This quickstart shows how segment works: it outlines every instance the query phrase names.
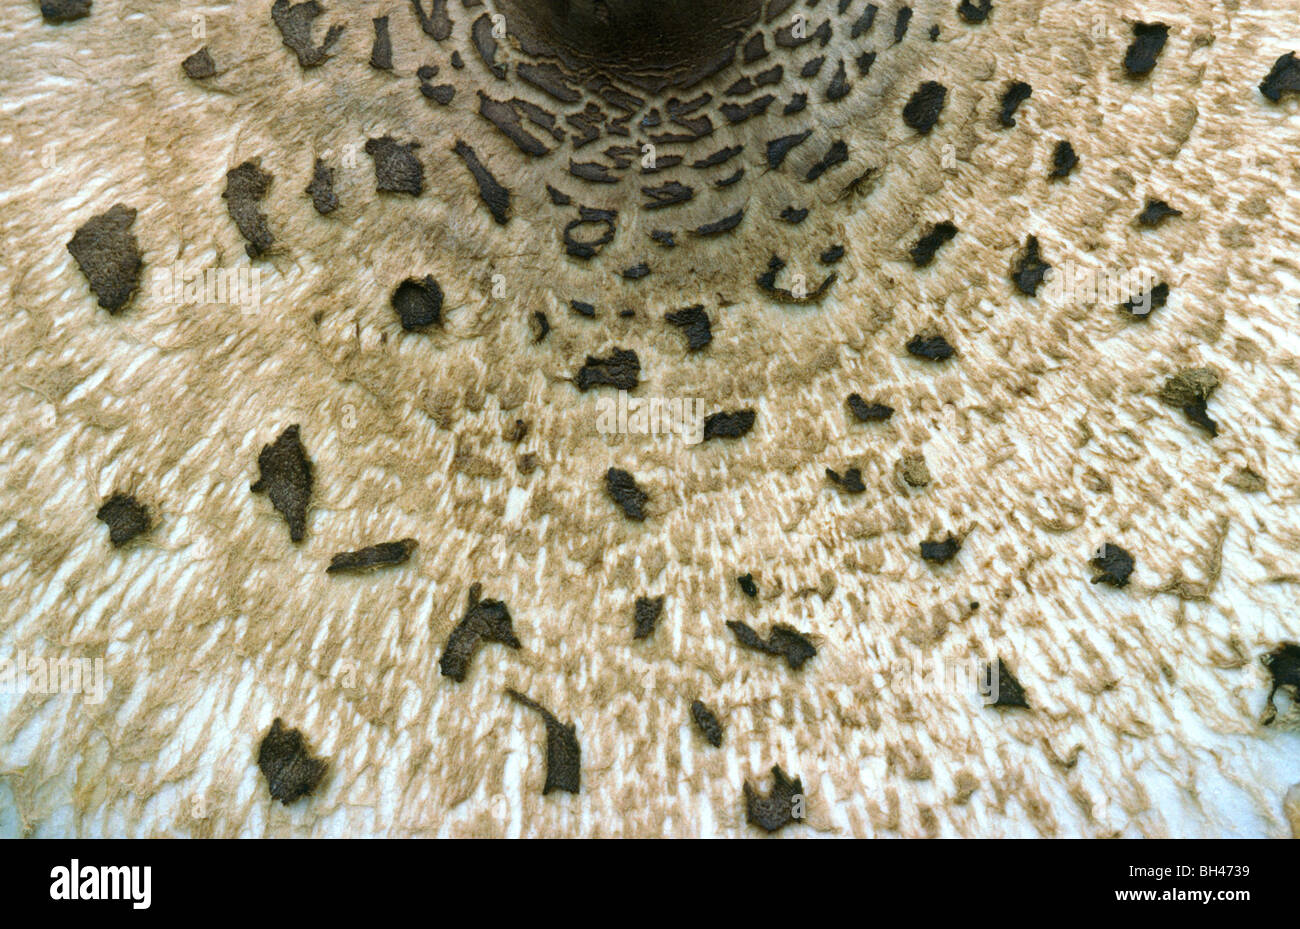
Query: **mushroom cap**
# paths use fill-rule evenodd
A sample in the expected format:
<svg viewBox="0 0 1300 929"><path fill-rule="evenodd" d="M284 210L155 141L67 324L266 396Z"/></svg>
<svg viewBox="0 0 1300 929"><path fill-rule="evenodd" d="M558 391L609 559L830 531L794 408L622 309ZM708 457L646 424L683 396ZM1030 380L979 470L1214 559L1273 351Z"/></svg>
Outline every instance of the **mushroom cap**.
<svg viewBox="0 0 1300 929"><path fill-rule="evenodd" d="M1168 44L1143 76L1123 68L1133 33L1106 1L997 0L986 21L966 22L952 0L918 2L900 41L892 3L855 37L866 3L765 4L726 66L690 85L600 76L599 45L569 45L585 81L559 79L525 49L527 17L482 57L499 5L444 5L451 32L396 5L388 23L393 69L373 68L370 14L327 1L316 18L271 20L265 0L235 0L209 21L206 39L158 45L155 21L91 14L60 25L7 13L0 98L24 101L6 117L31 156L0 159L0 190L24 192L0 208L9 267L0 330L0 436L7 450L0 562L8 566L0 623L16 655L103 657L107 696L67 712L70 698L0 703L9 754L6 780L26 830L148 834L367 833L377 803L392 813L384 831L437 834L747 834L741 782L766 785L772 764L803 777L812 828L850 835L1286 835L1287 748L1256 724L1269 686L1254 657L1295 631L1295 372L1296 94L1269 100L1257 87L1294 35L1292 11L1259 12L1224 29L1203 2L1164 0ZM80 227L120 202L132 210L144 277L119 315L102 313L66 246ZM251 749L277 715L328 748L330 779L289 817L267 820ZM543 798L537 733L482 738L510 686L577 726L584 761L581 795ZM316 478L310 532L293 547L270 504L250 493L259 450L288 423L301 423ZM484 648L461 684L437 675L437 659L475 581L508 605L521 649ZM700 415L754 411L747 433L693 442L629 430L626 400L678 400ZM106 547L93 510L118 485L135 487L169 516L141 546ZM1160 400L1161 385L1182 370L1216 371L1213 440ZM421 546L409 564L362 579L326 577L329 554L407 537ZM766 632L781 622L817 637L817 655L801 669L736 645L728 620ZM429 277L440 288L440 324L406 332L391 303L395 287ZM640 376L632 391L574 386L585 360L634 350ZM984 707L973 677L996 657L1015 673L1030 707ZM654 505L636 522L611 507L602 482L612 467L632 474ZM1091 557L1110 541L1136 558L1127 587L1092 584ZM728 722L720 749L681 736L697 697ZM639 596L667 597L655 635L633 643L628 621ZM712 339L695 352L665 315L701 305ZM1026 294L1010 273L1032 240L1052 272ZM938 571L917 556L919 542L960 535L962 553ZM90 46L94 76L51 94L50 77ZM1169 303L1138 320L1120 304L1161 280ZM860 422L845 406L851 393L895 410L886 421ZM200 820L152 799L220 794ZM956 353L942 361L908 353L915 336L942 337ZM1049 177L1057 142L1068 139L1079 161L1066 179ZM1013 80L1033 86L1008 128L998 117ZM216 299L208 272L230 272L249 300ZM824 470L858 467L864 493L840 494ZM1245 466L1267 477L1267 492L1246 495L1227 480ZM205 41L216 72L195 80L180 65ZM258 183L225 200L227 173L252 162ZM1150 229L1134 220L1154 198L1180 211ZM919 453L928 481L897 481L895 464ZM506 778L507 747L527 758L526 790ZM378 153L397 158L395 183L376 189ZM734 582L750 571L758 583L752 600ZM537 311L552 329L534 343ZM623 431L598 428L607 408Z"/></svg>

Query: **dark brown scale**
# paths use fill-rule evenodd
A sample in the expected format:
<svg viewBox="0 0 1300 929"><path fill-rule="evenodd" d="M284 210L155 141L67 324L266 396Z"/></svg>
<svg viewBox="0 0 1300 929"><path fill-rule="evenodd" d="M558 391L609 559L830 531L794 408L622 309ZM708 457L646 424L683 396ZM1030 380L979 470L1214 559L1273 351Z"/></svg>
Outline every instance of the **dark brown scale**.
<svg viewBox="0 0 1300 929"><path fill-rule="evenodd" d="M470 587L466 612L450 634L439 662L440 674L462 683L468 673L470 662L483 642L502 644L512 649L521 649L521 644L514 631L511 615L502 600L480 599L482 587L476 583Z"/></svg>
<svg viewBox="0 0 1300 929"><path fill-rule="evenodd" d="M105 523L109 527L111 545L116 548L149 531L151 527L151 522L148 508L131 495L118 492L108 498L97 511L96 518Z"/></svg>
<svg viewBox="0 0 1300 929"><path fill-rule="evenodd" d="M773 786L766 795L760 793L746 780L743 786L747 822L769 833L774 832L803 818L803 789L800 777L789 778L778 765L772 768Z"/></svg>
<svg viewBox="0 0 1300 929"><path fill-rule="evenodd" d="M516 690L510 689L506 693L519 704L540 714L546 727L546 777L542 792L544 796L556 790L577 794L580 788L581 751L576 735L576 725L562 723L548 710Z"/></svg>
<svg viewBox="0 0 1300 929"><path fill-rule="evenodd" d="M270 796L286 806L295 801L314 792L324 777L328 766L326 762L311 755L307 744L300 730L286 728L278 716L258 747L257 764L267 781Z"/></svg>
<svg viewBox="0 0 1300 929"><path fill-rule="evenodd" d="M300 542L306 535L306 514L313 486L313 466L300 440L299 425L290 425L273 443L263 447L258 457L259 479L249 488L255 493L267 493L275 509L281 513L289 527L291 541Z"/></svg>
<svg viewBox="0 0 1300 929"><path fill-rule="evenodd" d="M338 553L333 556L327 570L328 574L352 573L357 574L369 573L381 568L405 564L419 544L413 539L406 539L382 543L366 547L356 551Z"/></svg>

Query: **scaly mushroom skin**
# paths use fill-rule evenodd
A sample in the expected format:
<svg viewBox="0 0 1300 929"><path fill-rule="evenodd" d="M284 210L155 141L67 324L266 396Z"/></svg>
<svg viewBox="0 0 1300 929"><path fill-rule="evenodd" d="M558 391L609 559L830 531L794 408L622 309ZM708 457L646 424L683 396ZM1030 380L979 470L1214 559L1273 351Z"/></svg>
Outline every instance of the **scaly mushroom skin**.
<svg viewBox="0 0 1300 929"><path fill-rule="evenodd" d="M7 106L1 188L0 416L4 658L108 657L103 702L71 692L0 702L0 770L16 811L0 828L30 834L320 835L372 833L447 835L756 835L763 829L872 836L1289 835L1296 816L1288 692L1291 665L1258 661L1295 637L1297 420L1295 121L1300 110L1300 0L1276 0L1231 18L1203 0L1165 0L1122 15L1111 0L735 0L417 0L375 9L337 1L235 0L192 20L115 15L114 5L21 1L0 9L0 96ZM329 777L275 810L254 759L276 716L328 748ZM564 784L543 797L543 727L532 713L486 738L509 689L527 695L582 738ZM94 514L121 487L158 513L146 539L115 549ZM406 564L360 577L328 576L329 556L386 539L419 543ZM258 458L293 423L305 447L258 493ZM1024 698L986 706L977 681L990 666L1012 671ZM728 727L719 747L690 731L697 697ZM918 548L951 535L961 551L941 565ZM1092 561L1108 545L1126 553L1103 584ZM1217 388L1184 398L1188 372L1209 371Z"/></svg>

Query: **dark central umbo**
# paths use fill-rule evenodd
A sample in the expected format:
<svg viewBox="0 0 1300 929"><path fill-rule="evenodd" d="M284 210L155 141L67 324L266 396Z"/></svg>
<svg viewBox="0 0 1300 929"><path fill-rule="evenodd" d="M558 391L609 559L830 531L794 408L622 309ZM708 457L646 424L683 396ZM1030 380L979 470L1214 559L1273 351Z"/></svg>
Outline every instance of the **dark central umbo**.
<svg viewBox="0 0 1300 929"><path fill-rule="evenodd" d="M758 19L763 0L501 0L496 5L507 20L507 28L528 55L555 58L576 74L601 73L653 93L671 86L687 87L720 70L733 59L737 44Z"/></svg>

